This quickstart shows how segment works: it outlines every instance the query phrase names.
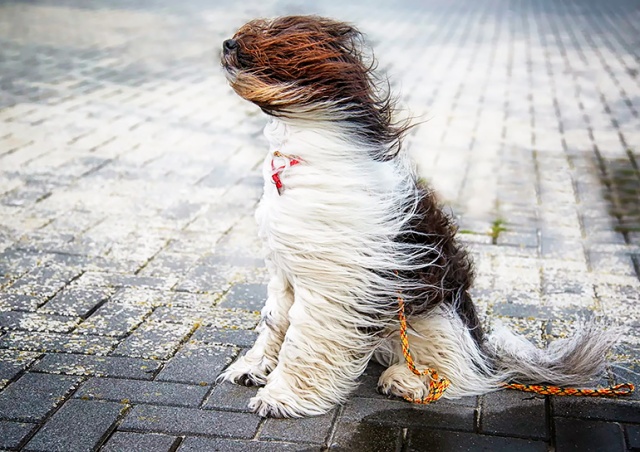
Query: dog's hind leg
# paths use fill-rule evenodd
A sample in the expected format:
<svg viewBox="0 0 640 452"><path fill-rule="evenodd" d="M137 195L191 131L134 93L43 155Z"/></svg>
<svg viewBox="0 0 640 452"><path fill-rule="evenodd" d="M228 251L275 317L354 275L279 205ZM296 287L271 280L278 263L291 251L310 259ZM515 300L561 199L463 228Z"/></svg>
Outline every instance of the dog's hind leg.
<svg viewBox="0 0 640 452"><path fill-rule="evenodd" d="M268 286L268 298L262 310L260 323L257 328L259 335L251 349L231 365L218 377L218 381L230 381L248 386L263 386L266 382L267 376L277 365L278 355L287 330L289 326L288 313L293 303L294 298L292 289L283 272L276 268L271 261L266 262L271 276Z"/></svg>
<svg viewBox="0 0 640 452"><path fill-rule="evenodd" d="M289 313L290 325L280 352L278 365L268 377L266 386L260 389L249 405L252 410L263 417L297 417L322 414L328 411L338 403L345 401L347 396L357 385L356 380L364 370L373 350L371 337L359 331L353 324L353 314L346 311L344 307L328 300L313 291L295 286L295 301Z"/></svg>
<svg viewBox="0 0 640 452"><path fill-rule="evenodd" d="M412 357L419 371L429 368L436 370L440 377L445 377L452 383L444 394L444 398L458 398L462 396L482 394L499 388L499 383L494 376L488 360L464 323L456 313L442 308L437 308L426 317L409 319L408 338ZM410 371L404 358L398 329L391 333L380 351L376 353L376 359L389 367L380 376L378 384L379 391L385 394L414 399L422 399L428 394L429 377L416 375Z"/></svg>

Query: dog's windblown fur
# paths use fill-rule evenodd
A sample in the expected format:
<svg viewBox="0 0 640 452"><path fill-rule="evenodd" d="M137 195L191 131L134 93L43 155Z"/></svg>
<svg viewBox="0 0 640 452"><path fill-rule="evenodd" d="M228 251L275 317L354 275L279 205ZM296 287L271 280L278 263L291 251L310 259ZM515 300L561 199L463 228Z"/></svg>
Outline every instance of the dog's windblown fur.
<svg viewBox="0 0 640 452"><path fill-rule="evenodd" d="M444 397L454 398L497 390L504 381L581 384L602 370L605 355L616 336L589 326L572 339L558 341L544 351L503 328L487 338L483 335L469 291L474 269L466 250L455 239L456 226L440 208L432 191L421 183L400 141L409 124L393 122L394 103L374 74L374 60L364 56L362 35L348 24L313 16L295 16L249 22L223 44L222 63L232 88L245 99L259 106L272 120L264 130L271 148L264 162L264 194L256 214L270 276L267 299L255 345L224 372L219 379L250 385L263 386L249 404L261 416L294 417L324 413L346 398L372 357L389 368L380 376L379 389L386 394L422 398L426 392L425 378L412 374L404 363L399 337L397 296L401 293L407 307L412 352L418 367L432 367L452 382ZM283 187L274 186L275 175Z"/></svg>

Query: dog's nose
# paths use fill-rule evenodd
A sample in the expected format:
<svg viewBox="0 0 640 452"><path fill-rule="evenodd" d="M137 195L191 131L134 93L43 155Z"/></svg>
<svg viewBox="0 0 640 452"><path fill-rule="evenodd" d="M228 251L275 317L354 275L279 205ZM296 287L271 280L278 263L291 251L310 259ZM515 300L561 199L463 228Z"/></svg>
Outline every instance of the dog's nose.
<svg viewBox="0 0 640 452"><path fill-rule="evenodd" d="M223 52L228 53L237 48L238 45L236 40L232 39L228 39L223 42Z"/></svg>

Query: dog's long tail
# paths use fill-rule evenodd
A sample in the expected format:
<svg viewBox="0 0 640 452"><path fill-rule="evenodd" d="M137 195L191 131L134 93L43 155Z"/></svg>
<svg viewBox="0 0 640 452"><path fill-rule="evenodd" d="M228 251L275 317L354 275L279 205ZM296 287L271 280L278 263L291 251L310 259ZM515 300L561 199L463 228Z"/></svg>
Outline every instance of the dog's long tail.
<svg viewBox="0 0 640 452"><path fill-rule="evenodd" d="M560 386L568 386L585 385L604 372L607 354L620 337L620 331L615 328L607 328L601 323L591 321L581 325L571 338L554 340L546 349L540 349L524 337L516 334L502 325L498 326L488 338L486 344L486 350L492 360L496 371L503 380L524 383L547 383Z"/></svg>

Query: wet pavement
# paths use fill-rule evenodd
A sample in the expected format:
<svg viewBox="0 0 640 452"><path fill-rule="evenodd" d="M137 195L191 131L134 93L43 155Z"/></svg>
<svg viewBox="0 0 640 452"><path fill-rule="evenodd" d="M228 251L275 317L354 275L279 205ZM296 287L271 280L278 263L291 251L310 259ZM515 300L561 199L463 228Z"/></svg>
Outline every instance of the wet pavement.
<svg viewBox="0 0 640 452"><path fill-rule="evenodd" d="M93 1L0 1L0 388L0 450L103 451L309 450L545 450L616 451L640 449L640 396L622 400L542 397L509 391L418 407L376 394L374 386L380 369L371 365L350 401L325 416L300 420L260 419L245 408L253 389L213 383L220 371L250 345L267 286L252 214L261 192L259 166L267 146L260 132L265 120L257 109L237 98L227 86L217 62L219 44L246 20L261 16L316 13L354 22L368 37L404 108L422 122L406 140L425 179L437 188L458 219L461 235L475 258L478 273L474 294L488 328L497 317L540 345L572 333L579 318L596 315L626 327L604 380L640 382L640 40L640 6L634 1L488 1L324 2L315 6L299 1Z"/></svg>

